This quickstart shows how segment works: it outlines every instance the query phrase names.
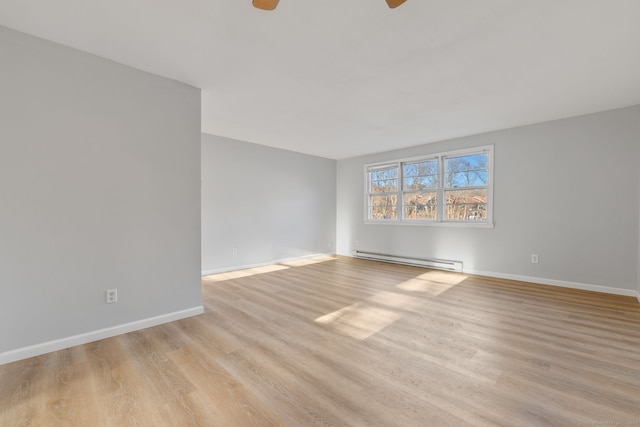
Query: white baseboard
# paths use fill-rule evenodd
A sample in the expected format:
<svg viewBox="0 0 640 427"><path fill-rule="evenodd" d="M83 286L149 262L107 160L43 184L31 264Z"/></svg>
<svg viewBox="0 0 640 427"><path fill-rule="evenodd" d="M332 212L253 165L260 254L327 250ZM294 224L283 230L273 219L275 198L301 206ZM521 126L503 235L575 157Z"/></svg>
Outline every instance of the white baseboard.
<svg viewBox="0 0 640 427"><path fill-rule="evenodd" d="M640 294L634 290L582 283L543 278L537 277L509 274L472 270L466 270L465 268L464 273L469 274L492 277L526 282L547 285L597 292L636 297L640 301Z"/></svg>
<svg viewBox="0 0 640 427"><path fill-rule="evenodd" d="M141 320L68 337L1 353L0 354L0 365L9 363L76 346L96 341L166 323L198 315L204 313L204 306L200 306L192 308L170 313Z"/></svg>
<svg viewBox="0 0 640 427"><path fill-rule="evenodd" d="M216 269L201 270L201 275L203 276L240 270L260 267L282 263L291 262L312 258L317 257L325 256L329 256L336 255L333 253L317 253L308 255L283 259L274 260L266 262L251 264L233 266Z"/></svg>
<svg viewBox="0 0 640 427"><path fill-rule="evenodd" d="M520 275L474 270L463 268L463 273L484 276L506 279L525 282L576 289L634 297L640 302L640 291L597 285L551 279L536 277ZM339 253L340 255L352 257L352 254L345 254Z"/></svg>

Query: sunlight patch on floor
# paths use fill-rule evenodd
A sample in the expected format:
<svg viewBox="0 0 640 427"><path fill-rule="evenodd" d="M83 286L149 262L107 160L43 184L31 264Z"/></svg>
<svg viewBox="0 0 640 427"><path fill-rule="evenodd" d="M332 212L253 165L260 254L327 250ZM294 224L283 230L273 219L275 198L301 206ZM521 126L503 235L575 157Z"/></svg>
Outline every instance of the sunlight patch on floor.
<svg viewBox="0 0 640 427"><path fill-rule="evenodd" d="M465 280L467 276L460 274L455 274L444 272L434 271L430 271L396 285L397 288L407 291L425 293L433 296L437 296Z"/></svg>
<svg viewBox="0 0 640 427"><path fill-rule="evenodd" d="M382 291L368 298L364 301L356 303L315 319L315 322L329 325L339 331L359 340L363 340L378 332L398 320L404 315L403 311L411 311L419 307L421 300L412 296L388 291Z"/></svg>
<svg viewBox="0 0 640 427"><path fill-rule="evenodd" d="M367 301L381 305L385 305L397 309L408 310L412 310L418 307L421 303L420 299L407 295L396 292L385 291L376 294L373 296L367 299Z"/></svg>
<svg viewBox="0 0 640 427"><path fill-rule="evenodd" d="M333 255L327 255L325 256L321 256L303 259L279 263L282 265L293 267L297 267L309 265L335 260L338 259Z"/></svg>
<svg viewBox="0 0 640 427"><path fill-rule="evenodd" d="M441 283L454 285L458 284L462 282L468 278L468 276L464 274L451 272L434 270L431 270L416 277L425 280L432 281Z"/></svg>
<svg viewBox="0 0 640 427"><path fill-rule="evenodd" d="M389 291L381 291L361 302L356 303L315 319L315 322L328 325L343 333L359 340L363 340L380 331L400 319L406 311L415 311L423 302L423 298L400 292L405 291L437 296L445 292L465 280L468 276L452 273L432 270L405 281L395 286L399 292Z"/></svg>
<svg viewBox="0 0 640 427"><path fill-rule="evenodd" d="M394 311L370 305L365 302L356 303L315 319L318 323L330 325L337 330L359 340L363 340L380 331L400 318L401 314Z"/></svg>
<svg viewBox="0 0 640 427"><path fill-rule="evenodd" d="M407 291L425 293L433 296L437 296L454 286L454 285L438 283L427 281L418 278L414 278L396 285L397 288Z"/></svg>
<svg viewBox="0 0 640 427"><path fill-rule="evenodd" d="M268 265L264 266L241 270L227 272L204 276L202 279L204 283L216 282L240 278L282 270L290 268L284 265Z"/></svg>

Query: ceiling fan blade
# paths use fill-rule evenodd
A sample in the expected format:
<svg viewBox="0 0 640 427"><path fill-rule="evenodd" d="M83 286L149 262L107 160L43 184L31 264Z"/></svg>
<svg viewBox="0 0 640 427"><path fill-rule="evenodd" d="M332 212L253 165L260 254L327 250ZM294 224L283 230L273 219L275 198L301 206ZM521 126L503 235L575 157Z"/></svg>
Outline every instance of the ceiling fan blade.
<svg viewBox="0 0 640 427"><path fill-rule="evenodd" d="M387 3L390 8L395 8L403 4L406 0L386 0Z"/></svg>
<svg viewBox="0 0 640 427"><path fill-rule="evenodd" d="M253 6L260 9L265 10L274 10L277 6L279 2L279 0L253 0Z"/></svg>

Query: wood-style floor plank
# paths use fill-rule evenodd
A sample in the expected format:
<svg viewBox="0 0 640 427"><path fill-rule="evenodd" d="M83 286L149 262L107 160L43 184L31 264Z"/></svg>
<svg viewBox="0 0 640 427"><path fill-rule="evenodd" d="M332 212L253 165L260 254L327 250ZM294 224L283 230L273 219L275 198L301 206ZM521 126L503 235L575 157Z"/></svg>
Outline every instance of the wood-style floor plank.
<svg viewBox="0 0 640 427"><path fill-rule="evenodd" d="M206 314L10 364L0 366L0 426L441 426L547 426L640 425L640 304L633 298L339 257L324 258L203 277L202 291Z"/></svg>

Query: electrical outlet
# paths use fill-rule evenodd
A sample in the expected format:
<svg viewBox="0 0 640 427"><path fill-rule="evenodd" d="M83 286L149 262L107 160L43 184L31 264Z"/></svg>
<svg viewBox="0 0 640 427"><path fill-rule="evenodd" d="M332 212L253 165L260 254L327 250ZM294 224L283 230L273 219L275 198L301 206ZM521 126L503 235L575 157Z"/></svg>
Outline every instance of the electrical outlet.
<svg viewBox="0 0 640 427"><path fill-rule="evenodd" d="M234 255L238 255L238 248L234 247L232 250L232 254Z"/></svg>
<svg viewBox="0 0 640 427"><path fill-rule="evenodd" d="M539 259L537 254L532 254L531 257L531 263L537 264L539 263Z"/></svg>
<svg viewBox="0 0 640 427"><path fill-rule="evenodd" d="M113 303L117 303L117 298L118 300L117 293L117 289L107 289L106 292L106 303L108 304Z"/></svg>

